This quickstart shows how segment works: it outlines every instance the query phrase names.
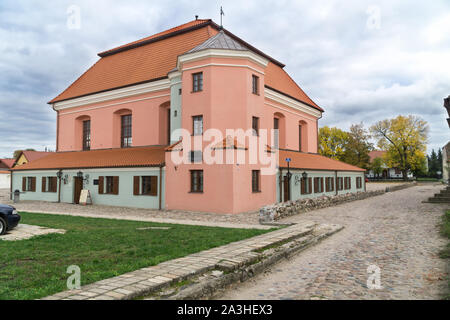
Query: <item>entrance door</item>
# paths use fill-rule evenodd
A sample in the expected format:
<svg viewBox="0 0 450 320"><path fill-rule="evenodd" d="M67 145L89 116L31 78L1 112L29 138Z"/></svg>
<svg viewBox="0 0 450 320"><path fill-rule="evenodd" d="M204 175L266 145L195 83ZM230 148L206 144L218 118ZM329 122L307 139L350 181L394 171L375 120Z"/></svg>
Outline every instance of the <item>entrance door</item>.
<svg viewBox="0 0 450 320"><path fill-rule="evenodd" d="M289 201L290 199L290 187L288 178L285 175L284 178L283 184L284 196L284 202Z"/></svg>
<svg viewBox="0 0 450 320"><path fill-rule="evenodd" d="M81 191L83 187L83 182L82 178L74 177L74 196L73 203L78 204L79 204L79 202Z"/></svg>

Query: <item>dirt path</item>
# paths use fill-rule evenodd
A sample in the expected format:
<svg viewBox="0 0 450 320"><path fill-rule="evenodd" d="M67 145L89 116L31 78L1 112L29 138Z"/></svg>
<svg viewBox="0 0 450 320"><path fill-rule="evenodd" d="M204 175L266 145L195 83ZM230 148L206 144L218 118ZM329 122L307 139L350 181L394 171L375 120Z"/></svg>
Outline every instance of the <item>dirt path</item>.
<svg viewBox="0 0 450 320"><path fill-rule="evenodd" d="M224 293L220 298L227 299L439 299L445 285L446 262L438 257L439 250L447 242L438 233L437 225L444 210L449 206L423 203L421 201L437 192L443 186L433 185L425 185L394 192L379 196L334 207L322 209L286 219L284 221L299 222L305 220L340 224L346 227L343 231L298 255L289 261L282 262L267 272L245 283L237 285ZM369 265L379 266L382 289L368 289L367 282L369 275L367 271Z"/></svg>

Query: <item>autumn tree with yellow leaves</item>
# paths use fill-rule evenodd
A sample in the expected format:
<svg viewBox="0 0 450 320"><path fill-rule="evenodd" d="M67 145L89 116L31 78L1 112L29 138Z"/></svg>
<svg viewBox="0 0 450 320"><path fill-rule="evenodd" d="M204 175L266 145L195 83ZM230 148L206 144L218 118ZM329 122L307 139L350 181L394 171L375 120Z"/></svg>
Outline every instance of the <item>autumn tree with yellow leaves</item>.
<svg viewBox="0 0 450 320"><path fill-rule="evenodd" d="M380 149L388 151L385 157L386 163L389 167L396 168L402 171L403 179L407 181L407 174L409 170L415 171L423 165L426 153L426 145L428 138L428 134L429 128L427 122L419 117L411 115L405 116L400 116L393 119L385 119L374 124L370 129L373 137L377 139L377 144Z"/></svg>
<svg viewBox="0 0 450 320"><path fill-rule="evenodd" d="M319 129L319 153L324 156L337 160L341 160L344 155L345 151L345 146L348 140L348 133L338 128L325 126Z"/></svg>
<svg viewBox="0 0 450 320"><path fill-rule="evenodd" d="M347 132L335 127L328 127L326 126L319 129L319 154L337 160L345 162L349 164L357 166L361 168L369 169L370 163L369 153L373 148L372 143L369 142L370 136L362 123L352 125L349 132Z"/></svg>

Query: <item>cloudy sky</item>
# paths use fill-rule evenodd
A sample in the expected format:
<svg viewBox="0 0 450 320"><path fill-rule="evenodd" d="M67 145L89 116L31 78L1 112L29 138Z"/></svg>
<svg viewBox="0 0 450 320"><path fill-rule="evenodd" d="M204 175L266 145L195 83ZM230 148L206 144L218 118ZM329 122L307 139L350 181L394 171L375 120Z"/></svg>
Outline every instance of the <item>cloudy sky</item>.
<svg viewBox="0 0 450 320"><path fill-rule="evenodd" d="M30 147L36 149L55 148L56 114L47 103L64 89L97 60L97 53L189 21L197 14L202 18L211 18L218 23L221 2L225 10L224 27L286 65L286 69L302 88L326 111L319 124L347 129L353 123L363 122L367 127L376 121L402 114L414 114L423 117L430 125L429 149L441 147L449 140L450 134L442 99L450 94L450 4L449 0L417 1L408 0L386 1L331 1L270 1L252 0L227 1L205 0L171 1L136 0L120 1L107 0L65 1L1 0L0 8L0 156L11 156L13 150ZM74 4L80 9L80 29L69 28L71 14L67 10Z"/></svg>

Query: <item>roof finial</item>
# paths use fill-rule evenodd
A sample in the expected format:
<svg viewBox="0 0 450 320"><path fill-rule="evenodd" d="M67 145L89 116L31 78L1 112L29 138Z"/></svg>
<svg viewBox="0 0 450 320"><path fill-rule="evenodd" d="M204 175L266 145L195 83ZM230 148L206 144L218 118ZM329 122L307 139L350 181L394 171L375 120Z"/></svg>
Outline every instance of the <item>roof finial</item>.
<svg viewBox="0 0 450 320"><path fill-rule="evenodd" d="M195 20L198 20L198 15L195 15Z"/></svg>
<svg viewBox="0 0 450 320"><path fill-rule="evenodd" d="M220 10L220 27L223 28L222 19L223 16L225 15L223 10L221 5Z"/></svg>

